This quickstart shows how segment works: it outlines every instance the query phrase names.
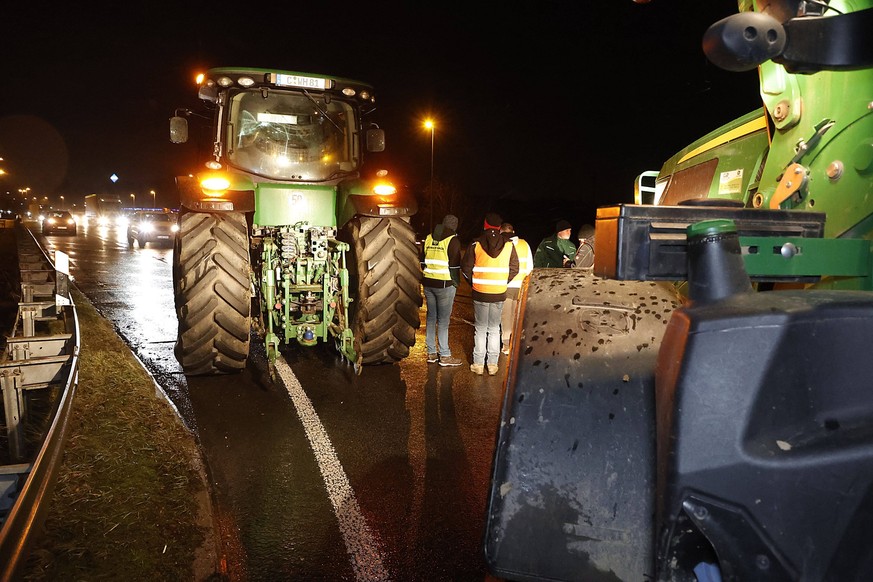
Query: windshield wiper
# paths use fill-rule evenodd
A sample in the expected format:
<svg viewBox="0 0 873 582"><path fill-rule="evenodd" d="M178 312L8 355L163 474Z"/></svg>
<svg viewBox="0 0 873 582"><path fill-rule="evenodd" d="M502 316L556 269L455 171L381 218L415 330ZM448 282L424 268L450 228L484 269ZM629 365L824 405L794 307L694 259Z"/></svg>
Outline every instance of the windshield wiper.
<svg viewBox="0 0 873 582"><path fill-rule="evenodd" d="M320 113L334 125L337 130L341 133L343 133L343 129L334 121L312 96L305 90L303 90L303 94L310 100L318 111Z"/></svg>

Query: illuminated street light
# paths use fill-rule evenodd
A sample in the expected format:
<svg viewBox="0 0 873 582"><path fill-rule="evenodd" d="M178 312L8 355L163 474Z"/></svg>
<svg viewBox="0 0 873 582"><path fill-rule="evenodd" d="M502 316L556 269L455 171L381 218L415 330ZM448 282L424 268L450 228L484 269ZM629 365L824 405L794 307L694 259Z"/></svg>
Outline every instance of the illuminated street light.
<svg viewBox="0 0 873 582"><path fill-rule="evenodd" d="M136 198L134 193L131 193L130 196L132 200L132 208L135 208L136 206Z"/></svg>
<svg viewBox="0 0 873 582"><path fill-rule="evenodd" d="M430 221L429 232L433 232L433 225L434 187L434 143L435 122L431 119L426 119L424 123L424 128L430 130L431 138L431 160L430 183Z"/></svg>
<svg viewBox="0 0 873 582"><path fill-rule="evenodd" d="M65 205L64 203L65 199L64 195L60 195L60 208L61 210L65 209Z"/></svg>
<svg viewBox="0 0 873 582"><path fill-rule="evenodd" d="M152 208L156 208L156 193L154 190L150 190L150 193L152 196L153 201Z"/></svg>

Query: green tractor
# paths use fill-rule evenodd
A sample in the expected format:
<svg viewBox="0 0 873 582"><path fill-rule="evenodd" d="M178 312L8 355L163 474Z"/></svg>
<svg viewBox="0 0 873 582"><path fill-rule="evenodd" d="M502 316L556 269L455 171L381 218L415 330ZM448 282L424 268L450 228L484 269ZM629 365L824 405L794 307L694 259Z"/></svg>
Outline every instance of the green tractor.
<svg viewBox="0 0 873 582"><path fill-rule="evenodd" d="M176 178L182 207L174 254L174 293L179 324L176 354L187 376L233 373L246 367L252 330L264 339L270 363L274 363L281 345L295 342L306 347L332 341L341 355L360 371L362 365L397 362L408 355L420 323L419 265L415 234L409 219L417 210L414 198L392 185L383 169L366 178L363 171L365 152L382 152L385 146L384 130L362 119L376 108L372 86L345 78L257 68L214 68L200 81L199 96L212 110L211 153L200 173ZM170 123L171 142L187 142L189 110L178 110Z"/></svg>
<svg viewBox="0 0 873 582"><path fill-rule="evenodd" d="M712 25L703 38L704 51L712 62L731 71L759 70L763 108L722 126L670 158L658 172L639 175L634 203L603 207L597 210L594 275L570 269L536 269L524 286L493 465L485 537L485 556L491 572L504 579L657 582L873 580L873 359L864 351L873 341L873 48L873 0L739 0L739 13Z"/></svg>

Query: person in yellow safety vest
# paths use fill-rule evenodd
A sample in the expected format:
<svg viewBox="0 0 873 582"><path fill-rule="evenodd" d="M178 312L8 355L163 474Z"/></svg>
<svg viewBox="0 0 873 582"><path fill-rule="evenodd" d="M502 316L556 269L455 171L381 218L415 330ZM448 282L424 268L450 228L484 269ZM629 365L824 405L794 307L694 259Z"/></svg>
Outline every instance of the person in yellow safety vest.
<svg viewBox="0 0 873 582"><path fill-rule="evenodd" d="M498 364L500 353L500 329L501 317L509 281L515 277L519 270L519 261L515 246L500 233L501 217L495 213L489 213L485 215L484 232L470 244L462 260L461 271L465 278L471 283L474 314L474 337L473 362L469 369L479 376L484 373L486 362L489 375L496 375L499 369Z"/></svg>
<svg viewBox="0 0 873 582"><path fill-rule="evenodd" d="M501 319L501 326L502 354L509 354L511 338L517 317L518 299L522 282L533 270L533 255L529 243L515 234L513 225L505 221L501 226L500 231L515 247L519 262L519 272L508 284L506 296Z"/></svg>
<svg viewBox="0 0 873 582"><path fill-rule="evenodd" d="M427 363L437 363L441 366L459 366L464 362L452 356L448 336L451 315L460 275L461 246L457 236L458 218L448 213L440 224L436 225L433 232L426 237L422 250L422 284L427 308L425 341L427 350Z"/></svg>

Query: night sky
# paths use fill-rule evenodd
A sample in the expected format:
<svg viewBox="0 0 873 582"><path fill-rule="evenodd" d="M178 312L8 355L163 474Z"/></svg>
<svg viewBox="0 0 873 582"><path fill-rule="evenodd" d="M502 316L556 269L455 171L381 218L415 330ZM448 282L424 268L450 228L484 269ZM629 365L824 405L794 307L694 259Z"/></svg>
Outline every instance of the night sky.
<svg viewBox="0 0 873 582"><path fill-rule="evenodd" d="M659 0L637 5L630 0L576 1L539 0L527 3L443 2L345 2L129 3L18 2L4 8L0 41L3 67L0 88L0 152L7 175L0 179L0 193L29 186L36 195L76 201L89 192L157 193L158 205L175 206L174 176L195 170L194 148L169 143L168 120L177 107L199 108L193 76L211 66L272 67L355 78L375 85L378 109L370 119L386 130L388 149L375 160L414 192L422 192L430 178L431 140L421 121L431 115L436 121L433 175L438 182L459 194L457 212L469 229L489 209L528 228L531 240L546 235L557 218L566 218L576 226L592 221L596 206L632 201L633 178L643 170L656 169L677 150L722 124L759 106L756 72L728 74L708 62L701 49L701 38L709 24L738 11L734 0ZM113 171L122 178L116 186L108 180Z"/></svg>

